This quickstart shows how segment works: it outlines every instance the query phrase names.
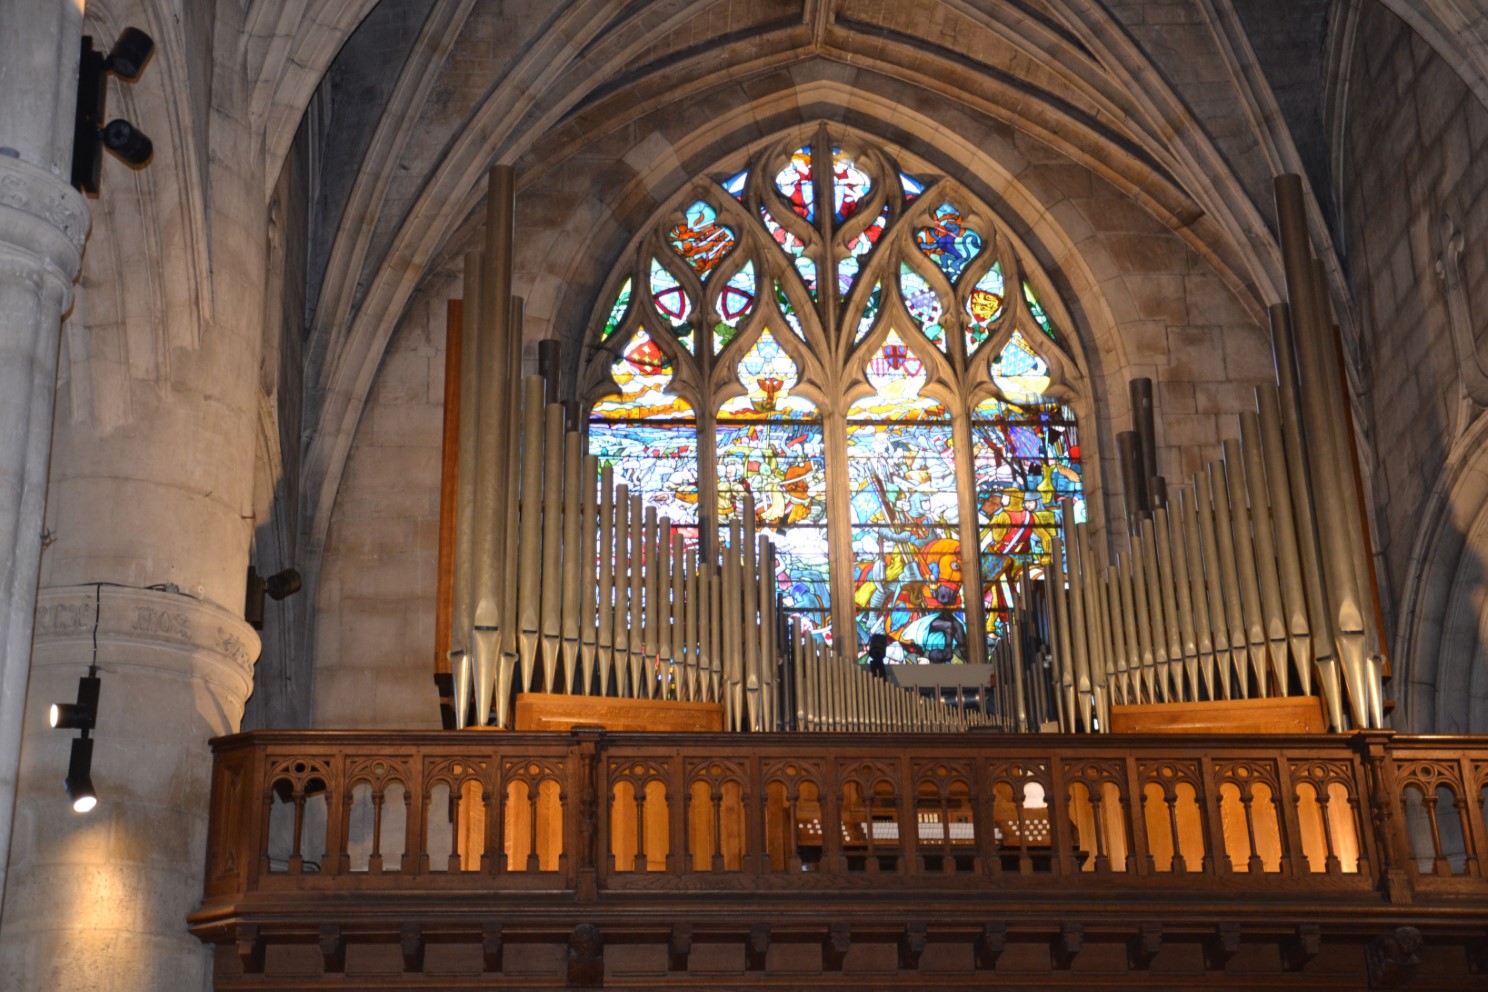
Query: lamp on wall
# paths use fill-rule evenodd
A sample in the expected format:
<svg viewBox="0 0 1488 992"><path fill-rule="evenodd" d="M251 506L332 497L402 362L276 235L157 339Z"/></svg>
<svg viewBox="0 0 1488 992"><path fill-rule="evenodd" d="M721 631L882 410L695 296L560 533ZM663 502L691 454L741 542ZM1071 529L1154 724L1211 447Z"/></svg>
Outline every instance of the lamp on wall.
<svg viewBox="0 0 1488 992"><path fill-rule="evenodd" d="M287 568L267 577L260 576L255 566L249 564L245 600L244 617L255 630L263 629L265 598L280 601L299 591L302 586L302 578L294 568Z"/></svg>
<svg viewBox="0 0 1488 992"><path fill-rule="evenodd" d="M63 784L75 812L86 813L95 808L98 798L91 779L91 762L94 742L89 736L96 724L101 685L97 667L97 638L101 608L101 583L95 585L95 618L93 628L93 656L86 675L80 678L76 700L72 703L53 703L49 711L49 726L54 729L78 730L80 734L72 742L68 772Z"/></svg>
<svg viewBox="0 0 1488 992"><path fill-rule="evenodd" d="M132 82L138 79L154 50L154 42L146 33L136 28L126 28L106 57L94 50L91 36L83 36L79 71L71 181L75 188L96 195L99 191L102 148L107 148L132 167L141 168L149 162L153 153L153 143L144 132L122 117L106 122L106 76L111 73L122 80Z"/></svg>
<svg viewBox="0 0 1488 992"><path fill-rule="evenodd" d="M91 763L93 744L92 739L84 736L73 739L68 772L63 784L76 813L88 813L97 805L98 799L91 780Z"/></svg>
<svg viewBox="0 0 1488 992"><path fill-rule="evenodd" d="M74 703L55 703L50 707L49 722L53 729L75 729L81 732L72 742L69 768L63 785L77 813L87 813L95 807L98 800L91 779L91 764L93 741L89 735L95 725L101 683L95 666L90 665L88 675L80 678L77 698Z"/></svg>

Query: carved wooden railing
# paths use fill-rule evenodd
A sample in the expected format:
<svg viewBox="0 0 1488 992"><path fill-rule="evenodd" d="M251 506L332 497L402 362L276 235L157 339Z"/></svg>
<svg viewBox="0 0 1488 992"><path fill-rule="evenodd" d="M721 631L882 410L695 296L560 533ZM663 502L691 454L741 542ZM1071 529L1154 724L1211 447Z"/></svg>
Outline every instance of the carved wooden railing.
<svg viewBox="0 0 1488 992"><path fill-rule="evenodd" d="M1320 737L1035 736L657 735L576 731L572 734L259 732L216 740L204 913L291 893L439 894L564 893L581 903L628 893L726 894L743 890L824 894L882 890L1049 900L1122 891L1139 900L1202 894L1360 904L1488 901L1488 742L1480 739L1410 738L1379 732Z"/></svg>

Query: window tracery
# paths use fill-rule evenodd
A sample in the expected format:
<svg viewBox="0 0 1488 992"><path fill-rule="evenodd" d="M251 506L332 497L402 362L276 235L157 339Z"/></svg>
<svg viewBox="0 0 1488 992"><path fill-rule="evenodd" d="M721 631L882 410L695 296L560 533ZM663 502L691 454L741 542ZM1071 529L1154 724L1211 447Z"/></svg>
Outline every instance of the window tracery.
<svg viewBox="0 0 1488 992"><path fill-rule="evenodd" d="M591 407L590 450L675 523L723 534L751 495L758 527L776 543L779 595L820 633L862 651L871 633L886 632L908 655L934 661L979 661L985 657L984 637L1001 636L1012 591L1025 570L1039 577L1060 524L1056 500L1080 494L1080 455L1074 418L1067 406L1069 356L1028 272L987 208L951 179L908 174L880 148L820 131L809 141L778 145L728 177L698 179L639 242L611 283L597 317L593 358L584 374Z"/></svg>

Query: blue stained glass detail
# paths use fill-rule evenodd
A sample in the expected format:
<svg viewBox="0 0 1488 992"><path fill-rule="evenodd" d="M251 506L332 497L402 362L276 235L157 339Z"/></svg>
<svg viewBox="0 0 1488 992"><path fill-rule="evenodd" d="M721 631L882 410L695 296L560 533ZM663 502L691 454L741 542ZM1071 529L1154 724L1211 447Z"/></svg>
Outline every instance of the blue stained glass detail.
<svg viewBox="0 0 1488 992"><path fill-rule="evenodd" d="M939 266L950 282L955 283L965 266L982 250L983 242L978 232L965 226L959 208L949 203L943 203L931 214L929 225L915 231L916 242L922 252Z"/></svg>

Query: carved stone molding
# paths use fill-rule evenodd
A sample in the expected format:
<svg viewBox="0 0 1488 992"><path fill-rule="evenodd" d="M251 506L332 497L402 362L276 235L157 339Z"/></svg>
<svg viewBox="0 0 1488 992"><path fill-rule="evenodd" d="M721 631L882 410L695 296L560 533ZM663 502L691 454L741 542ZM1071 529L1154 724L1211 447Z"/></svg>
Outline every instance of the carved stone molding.
<svg viewBox="0 0 1488 992"><path fill-rule="evenodd" d="M102 584L44 588L38 594L34 635L35 665L54 663L85 664L91 653L96 621L100 659L112 670L140 667L173 670L182 675L198 677L221 687L226 694L241 703L252 689L253 665L261 648L258 635L243 618L216 604L173 592Z"/></svg>
<svg viewBox="0 0 1488 992"><path fill-rule="evenodd" d="M29 267L46 271L64 287L70 287L78 274L83 246L91 223L89 210L83 197L64 181L19 159L0 155L0 265L13 270Z"/></svg>

